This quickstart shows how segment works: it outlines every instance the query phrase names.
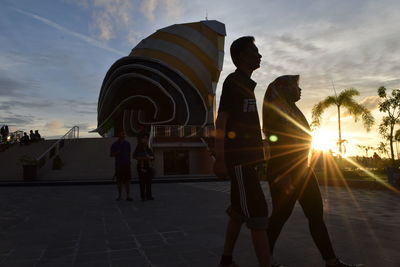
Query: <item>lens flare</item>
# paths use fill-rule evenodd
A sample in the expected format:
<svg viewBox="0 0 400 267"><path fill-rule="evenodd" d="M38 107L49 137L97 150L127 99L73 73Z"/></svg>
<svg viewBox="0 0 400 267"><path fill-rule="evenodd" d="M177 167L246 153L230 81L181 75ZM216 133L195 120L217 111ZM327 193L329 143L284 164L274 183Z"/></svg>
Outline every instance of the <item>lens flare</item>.
<svg viewBox="0 0 400 267"><path fill-rule="evenodd" d="M335 151L337 147L336 142L336 136L332 132L319 129L312 132L312 148L316 150L327 151L332 150L330 151Z"/></svg>
<svg viewBox="0 0 400 267"><path fill-rule="evenodd" d="M274 135L270 135L269 138L270 141L273 142L277 142L278 140L278 136Z"/></svg>

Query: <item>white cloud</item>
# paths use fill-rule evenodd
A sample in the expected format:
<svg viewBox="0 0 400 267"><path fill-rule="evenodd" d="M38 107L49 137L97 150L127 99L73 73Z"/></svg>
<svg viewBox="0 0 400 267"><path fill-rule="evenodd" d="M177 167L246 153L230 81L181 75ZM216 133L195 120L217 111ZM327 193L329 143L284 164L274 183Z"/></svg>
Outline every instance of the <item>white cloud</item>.
<svg viewBox="0 0 400 267"><path fill-rule="evenodd" d="M380 97L378 96L367 96L359 103L363 105L368 109L371 110L371 111L377 109L380 101Z"/></svg>
<svg viewBox="0 0 400 267"><path fill-rule="evenodd" d="M137 42L138 36L143 35L134 28L137 24L142 26L147 22L142 20L136 19L138 13L146 17L148 21L152 22L161 18L163 19L166 17L175 19L180 17L182 14L183 6L180 0L143 0L139 1L123 0L116 0L112 1L108 0L78 0L76 3L79 7L92 10L92 20L89 27L96 37L97 38L104 41L108 41L119 38L118 34L124 33L123 34L130 45L133 41Z"/></svg>
<svg viewBox="0 0 400 267"><path fill-rule="evenodd" d="M105 44L86 35L72 31L48 19L38 15L28 12L24 11L20 9L14 8L16 11L27 16L37 20L64 33L71 35L92 45L109 51L120 55L125 55L124 53L108 46Z"/></svg>
<svg viewBox="0 0 400 267"><path fill-rule="evenodd" d="M146 17L148 19L152 21L153 21L155 17L154 14L156 7L157 9L158 0L143 0L141 3L140 10Z"/></svg>
<svg viewBox="0 0 400 267"><path fill-rule="evenodd" d="M366 108L372 113L373 111L377 110L379 102L380 102L380 97L378 96L368 96L359 101L359 104L363 105ZM351 117L352 117L348 111L348 110L342 107L342 113L341 115L343 119L348 119Z"/></svg>
<svg viewBox="0 0 400 267"><path fill-rule="evenodd" d="M166 8L168 18L178 18L182 15L183 11L183 7L180 0L165 0L163 1Z"/></svg>
<svg viewBox="0 0 400 267"><path fill-rule="evenodd" d="M45 128L49 129L51 131L62 129L64 128L64 123L62 121L58 120L54 120L52 121L51 121L45 124Z"/></svg>
<svg viewBox="0 0 400 267"><path fill-rule="evenodd" d="M145 38L144 37L142 33L132 30L130 30L127 35L127 37L126 37L129 44L130 45L137 45L141 39Z"/></svg>
<svg viewBox="0 0 400 267"><path fill-rule="evenodd" d="M62 121L60 120L53 120L48 122L43 126L37 128L39 129L39 130L42 135L46 137L44 138L51 138L49 139L55 138L59 138L59 137L64 135L68 129L66 129L66 127Z"/></svg>
<svg viewBox="0 0 400 267"><path fill-rule="evenodd" d="M160 9L161 16L164 17L165 15L169 18L175 19L180 18L183 12L183 6L180 0L142 0L140 8L140 10L144 16L152 22L155 18L155 14L157 9Z"/></svg>
<svg viewBox="0 0 400 267"><path fill-rule="evenodd" d="M104 13L95 16L95 20L93 28L97 28L99 32L98 33L98 37L99 39L107 41L113 38L114 36L113 27L111 21L111 19Z"/></svg>
<svg viewBox="0 0 400 267"><path fill-rule="evenodd" d="M92 27L98 31L98 37L102 40L107 41L115 37L115 32L117 27L121 25L125 26L130 24L132 22L131 15L133 11L132 6L132 2L128 0L116 0L112 1L106 0L93 0L93 5L95 9L93 14L94 20Z"/></svg>

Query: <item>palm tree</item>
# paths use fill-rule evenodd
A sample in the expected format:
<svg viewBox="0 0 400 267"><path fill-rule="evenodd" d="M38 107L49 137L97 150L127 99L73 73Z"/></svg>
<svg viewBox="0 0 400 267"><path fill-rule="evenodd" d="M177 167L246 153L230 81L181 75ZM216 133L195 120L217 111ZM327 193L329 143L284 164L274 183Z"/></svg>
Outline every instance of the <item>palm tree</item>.
<svg viewBox="0 0 400 267"><path fill-rule="evenodd" d="M378 152L384 155L386 155L389 159L389 154L387 148L387 144L383 142L382 143L381 141L376 149Z"/></svg>
<svg viewBox="0 0 400 267"><path fill-rule="evenodd" d="M371 147L373 146L358 145L356 145L357 147L364 151L365 151L366 155L367 159L368 157L368 151L375 148Z"/></svg>
<svg viewBox="0 0 400 267"><path fill-rule="evenodd" d="M320 122L322 115L325 110L331 106L335 105L337 107L338 115L338 133L339 137L338 141L339 149L339 154L342 155L342 146L343 140L341 136L341 121L340 117L341 113L341 107L346 108L350 115L354 116L356 123L360 115L362 119L363 124L367 131L369 131L374 123L374 119L370 112L367 108L362 105L357 103L352 97L359 95L359 91L353 88L349 88L342 91L339 95L331 96L326 97L325 99L315 105L312 110L312 120L313 118L312 126L316 127L320 126Z"/></svg>
<svg viewBox="0 0 400 267"><path fill-rule="evenodd" d="M339 143L339 141L335 143L339 146L341 143L343 152L344 154L348 153L346 151L346 143L348 143L348 140L344 139L342 139Z"/></svg>

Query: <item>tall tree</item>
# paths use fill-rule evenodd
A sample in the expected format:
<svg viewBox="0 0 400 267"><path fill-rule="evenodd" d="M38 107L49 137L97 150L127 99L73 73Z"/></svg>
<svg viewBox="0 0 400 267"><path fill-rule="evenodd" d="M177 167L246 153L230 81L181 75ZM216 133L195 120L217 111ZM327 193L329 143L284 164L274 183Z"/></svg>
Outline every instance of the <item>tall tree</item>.
<svg viewBox="0 0 400 267"><path fill-rule="evenodd" d="M356 145L357 147L364 151L365 151L366 155L367 159L368 157L368 151L375 148L371 147L373 146L358 145Z"/></svg>
<svg viewBox="0 0 400 267"><path fill-rule="evenodd" d="M396 89L392 90L391 96L386 93L387 89L383 86L378 88L378 95L381 99L381 102L379 104L379 110L387 114L384 116L380 125L379 126L379 132L383 137L389 141L392 163L394 166L395 161L393 145L394 137L394 129L396 125L400 122L400 89Z"/></svg>
<svg viewBox="0 0 400 267"><path fill-rule="evenodd" d="M387 144L383 142L380 142L376 149L378 152L384 155L386 155L389 159L389 156L387 148Z"/></svg>
<svg viewBox="0 0 400 267"><path fill-rule="evenodd" d="M324 111L328 108L332 106L336 106L338 115L338 143L340 156L342 153L342 146L344 141L341 134L341 108L347 109L348 113L353 116L357 123L359 117L361 116L363 124L367 131L369 131L374 123L374 119L370 112L367 108L362 105L357 103L352 97L359 95L359 91L353 88L349 88L342 91L339 95L331 96L326 97L325 99L315 105L312 110L312 118L313 120L312 125L319 128L322 115Z"/></svg>

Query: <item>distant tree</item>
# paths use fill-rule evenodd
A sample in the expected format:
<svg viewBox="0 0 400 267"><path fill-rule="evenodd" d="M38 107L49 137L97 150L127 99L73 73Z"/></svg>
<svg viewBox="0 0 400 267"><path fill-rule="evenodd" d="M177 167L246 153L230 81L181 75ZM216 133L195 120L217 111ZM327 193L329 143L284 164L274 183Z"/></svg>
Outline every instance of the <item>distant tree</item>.
<svg viewBox="0 0 400 267"><path fill-rule="evenodd" d="M365 151L366 155L367 158L368 156L368 151L374 149L372 146L358 145L357 146L357 147L364 151Z"/></svg>
<svg viewBox="0 0 400 267"><path fill-rule="evenodd" d="M339 146L341 143L342 147L342 151L345 155L347 152L346 145L348 142L349 141L345 139L341 139L343 140L337 142L336 144Z"/></svg>
<svg viewBox="0 0 400 267"><path fill-rule="evenodd" d="M386 94L386 87L382 86L378 88L378 94L382 101L379 104L379 110L387 115L383 117L380 125L379 126L379 132L385 139L389 141L392 164L394 166L395 161L393 145L394 137L394 129L396 125L400 122L400 89L393 89L391 95Z"/></svg>
<svg viewBox="0 0 400 267"><path fill-rule="evenodd" d="M383 142L380 142L378 146L376 148L377 151L382 154L387 156L389 159L389 154L387 148L387 144Z"/></svg>
<svg viewBox="0 0 400 267"><path fill-rule="evenodd" d="M324 111L328 108L332 106L336 106L338 114L338 133L339 137L338 141L339 151L340 155L342 155L342 146L344 141L341 136L341 107L346 108L349 113L353 116L357 123L359 116L361 116L365 130L369 131L374 123L374 119L369 110L364 106L356 102L353 97L359 95L359 91L353 88L342 90L342 92L338 95L326 97L324 100L318 103L313 107L312 112L312 127L319 127L321 118Z"/></svg>
<svg viewBox="0 0 400 267"><path fill-rule="evenodd" d="M399 160L399 155L398 146L400 139L400 129L396 130L394 135L394 139L396 142L396 151L397 157Z"/></svg>
<svg viewBox="0 0 400 267"><path fill-rule="evenodd" d="M394 137L395 141L400 141L400 129L399 129L395 131Z"/></svg>

